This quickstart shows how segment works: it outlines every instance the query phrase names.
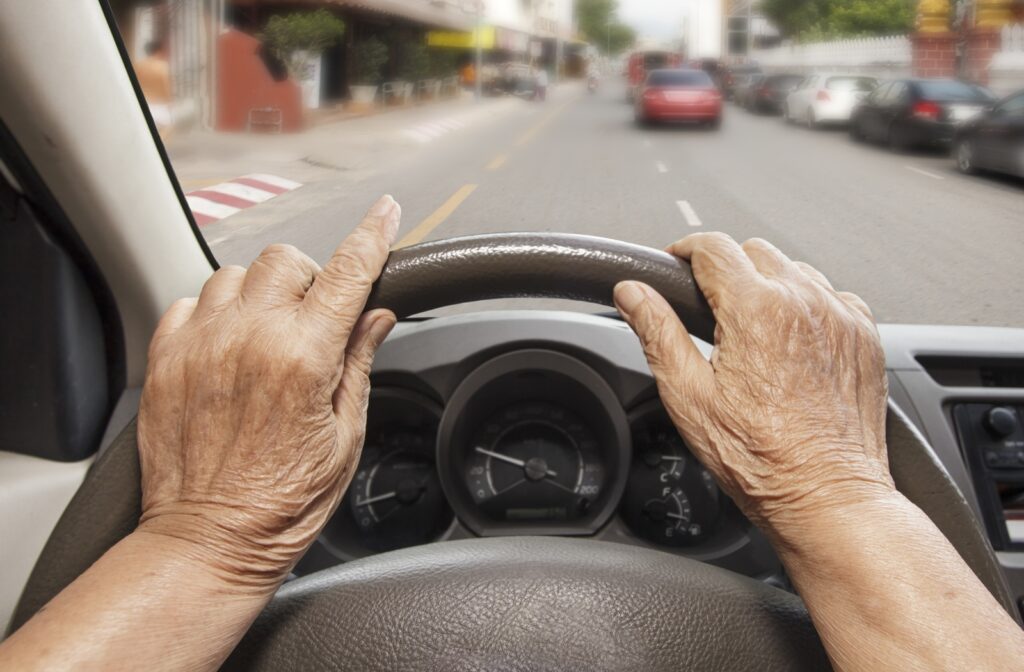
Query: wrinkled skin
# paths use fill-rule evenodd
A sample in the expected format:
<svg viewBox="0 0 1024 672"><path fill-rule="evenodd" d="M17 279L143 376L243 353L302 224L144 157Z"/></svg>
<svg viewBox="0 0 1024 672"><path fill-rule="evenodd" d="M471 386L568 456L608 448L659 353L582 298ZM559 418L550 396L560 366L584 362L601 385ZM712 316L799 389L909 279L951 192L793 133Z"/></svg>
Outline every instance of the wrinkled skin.
<svg viewBox="0 0 1024 672"><path fill-rule="evenodd" d="M209 279L198 298L178 301L162 319L152 341L138 424L143 496L140 530L193 541L196 555L206 556L231 579L274 586L286 573L332 515L355 470L364 436L371 360L375 351L396 321L389 311L362 312L371 287L380 272L398 228L401 208L389 197L382 198L322 271L315 262L290 246L270 245L249 268L222 267Z"/></svg>
<svg viewBox="0 0 1024 672"><path fill-rule="evenodd" d="M616 305L639 335L657 381L660 396L677 427L696 454L748 516L770 532L779 530L783 518L796 518L831 502L895 490L888 468L885 440L887 385L882 348L872 315L862 300L852 294L836 291L822 274L804 263L794 262L764 240L750 239L741 246L722 233L695 234L671 246L668 251L690 262L695 278L716 316L715 346L710 363L704 359L665 300L649 287L630 281L616 287Z"/></svg>

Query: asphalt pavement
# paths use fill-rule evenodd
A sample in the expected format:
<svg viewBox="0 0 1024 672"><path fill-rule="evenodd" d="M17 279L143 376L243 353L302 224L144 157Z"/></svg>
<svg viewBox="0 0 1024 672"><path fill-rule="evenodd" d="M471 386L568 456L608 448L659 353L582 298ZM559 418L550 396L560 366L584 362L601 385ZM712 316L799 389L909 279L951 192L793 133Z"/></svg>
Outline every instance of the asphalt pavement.
<svg viewBox="0 0 1024 672"><path fill-rule="evenodd" d="M396 112L322 127L292 139L279 138L259 152L235 152L230 160L209 159L201 147L171 146L172 160L185 187L248 172L268 172L301 182L304 186L202 228L220 263L248 264L267 243L290 242L322 262L378 195L391 192L404 208L400 244L468 234L513 231L559 231L603 236L658 247L696 231L724 231L740 241L754 236L768 239L792 257L816 265L839 288L861 294L881 322L1024 326L1024 183L1018 180L960 175L947 155L924 152L895 154L884 148L853 143L842 130L809 130L729 106L720 132L690 127L636 128L621 83L612 81L591 95L576 83L554 88L545 103L510 100L456 103Z"/></svg>

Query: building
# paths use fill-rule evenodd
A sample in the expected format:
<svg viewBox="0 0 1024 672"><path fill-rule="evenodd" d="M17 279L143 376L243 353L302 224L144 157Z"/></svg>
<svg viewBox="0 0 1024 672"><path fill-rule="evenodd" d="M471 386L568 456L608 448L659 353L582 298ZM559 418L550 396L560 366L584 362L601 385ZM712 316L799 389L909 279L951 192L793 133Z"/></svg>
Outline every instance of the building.
<svg viewBox="0 0 1024 672"><path fill-rule="evenodd" d="M781 42L781 35L775 27L760 11L761 0L723 0L722 9L722 58L730 62L742 62L748 60L752 51L775 46Z"/></svg>
<svg viewBox="0 0 1024 672"><path fill-rule="evenodd" d="M682 36L684 52L689 59L720 59L723 52L723 0L686 0L686 12L683 17Z"/></svg>
<svg viewBox="0 0 1024 672"><path fill-rule="evenodd" d="M117 19L132 58L141 58L145 43L155 39L167 43L178 120L190 119L209 127L238 129L243 123L234 114L230 123L223 120L224 104L218 108L217 101L226 81L232 83L236 98L243 89L257 91L256 98L246 100L246 110L259 103L259 96L271 96L270 106L280 106L280 96L292 97L296 82L282 82L284 71L258 44L259 35L271 16L324 8L343 20L346 27L343 39L313 59L309 77L302 82L300 109L327 106L349 99L353 80L353 47L372 38L384 43L389 53L376 84L392 81L454 76L461 66L475 61L477 45L482 50L484 63L521 62L547 67L557 78L568 58L580 45L574 41L573 0L122 0L116 4ZM224 72L225 62L260 80L239 86L238 71ZM411 67L426 53L430 67ZM292 112L289 128L300 122Z"/></svg>

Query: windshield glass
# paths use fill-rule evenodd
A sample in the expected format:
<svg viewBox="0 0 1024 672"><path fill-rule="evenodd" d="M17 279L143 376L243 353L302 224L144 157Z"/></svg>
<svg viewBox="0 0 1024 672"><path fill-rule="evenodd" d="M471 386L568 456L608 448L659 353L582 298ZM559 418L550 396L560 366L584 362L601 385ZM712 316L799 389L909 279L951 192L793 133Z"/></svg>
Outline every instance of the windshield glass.
<svg viewBox="0 0 1024 672"><path fill-rule="evenodd" d="M930 100L953 101L957 100L972 101L988 100L990 96L983 88L954 81L940 81L921 81L917 83L922 97Z"/></svg>
<svg viewBox="0 0 1024 672"><path fill-rule="evenodd" d="M873 91L878 82L873 78L857 77L829 77L826 83L826 88L830 90L839 91L868 92Z"/></svg>
<svg viewBox="0 0 1024 672"><path fill-rule="evenodd" d="M706 72L700 71L672 70L664 70L651 73L647 81L648 85L653 86L667 87L671 86L686 87L709 87L713 86L713 82L710 76Z"/></svg>
<svg viewBox="0 0 1024 672"><path fill-rule="evenodd" d="M219 263L249 265L269 243L291 243L322 264L380 194L391 193L403 208L398 248L449 237L506 232L563 232L612 238L659 249L691 233L722 231L738 241L764 237L791 257L814 265L840 289L861 295L881 322L1024 326L1024 187L1014 171L1024 171L1021 144L983 140L968 147L981 165L959 166L956 141L978 121L980 88L915 72L913 28L866 2L866 16L853 22L824 14L802 24L775 12L773 3L665 2L650 0L384 0L284 2L279 0L118 0L111 3L129 59L191 215ZM608 307L569 302L510 300L460 308L562 308L607 313ZM719 97L670 92L644 99L643 85L718 88ZM943 68L967 79L982 71L952 53ZM942 108L915 103L913 84ZM878 81L891 93L866 97Z"/></svg>

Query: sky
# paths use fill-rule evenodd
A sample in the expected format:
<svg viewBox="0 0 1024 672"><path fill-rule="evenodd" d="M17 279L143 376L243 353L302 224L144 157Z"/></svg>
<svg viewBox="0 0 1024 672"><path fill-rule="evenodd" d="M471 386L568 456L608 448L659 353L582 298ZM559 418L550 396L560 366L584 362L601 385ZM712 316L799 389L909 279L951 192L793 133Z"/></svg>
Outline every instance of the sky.
<svg viewBox="0 0 1024 672"><path fill-rule="evenodd" d="M703 0L619 0L619 16L622 21L635 29L639 36L664 39L679 37L682 18L687 14L687 8L692 4Z"/></svg>

